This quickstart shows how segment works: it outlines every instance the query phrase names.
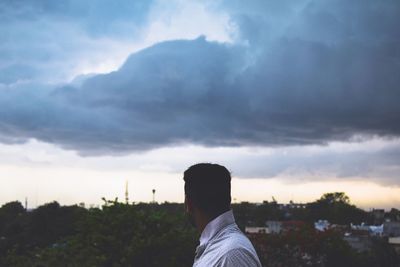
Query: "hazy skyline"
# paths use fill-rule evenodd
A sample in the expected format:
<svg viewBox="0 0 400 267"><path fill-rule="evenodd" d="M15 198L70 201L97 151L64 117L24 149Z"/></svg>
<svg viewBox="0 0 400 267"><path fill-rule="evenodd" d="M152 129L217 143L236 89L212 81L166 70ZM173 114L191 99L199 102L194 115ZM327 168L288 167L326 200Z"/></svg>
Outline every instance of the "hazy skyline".
<svg viewBox="0 0 400 267"><path fill-rule="evenodd" d="M130 180L131 200L136 201L151 201L151 188L156 188L158 201L183 201L182 174L189 165L199 162L213 162L226 165L233 173L233 197L239 201L258 201L269 200L306 202L314 200L325 192L344 191L351 197L352 202L365 208L378 207L400 207L400 30L400 4L396 1L236 1L121 1L114 3L103 1L82 2L73 0L61 1L2 1L0 7L0 204L29 197L30 203L39 204L54 200L67 204L82 202L100 204L102 197L123 199L125 181Z"/></svg>

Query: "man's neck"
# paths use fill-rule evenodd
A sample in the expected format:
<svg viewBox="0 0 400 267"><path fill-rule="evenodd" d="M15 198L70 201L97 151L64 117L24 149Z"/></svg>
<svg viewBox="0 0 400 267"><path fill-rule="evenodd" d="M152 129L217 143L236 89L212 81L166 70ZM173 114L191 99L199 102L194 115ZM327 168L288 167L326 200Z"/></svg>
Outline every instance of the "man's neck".
<svg viewBox="0 0 400 267"><path fill-rule="evenodd" d="M200 234L203 232L208 223L212 221L212 220L217 217L202 216L198 216L200 217L198 218L196 223L197 227L198 230Z"/></svg>
<svg viewBox="0 0 400 267"><path fill-rule="evenodd" d="M203 232L208 223L209 223L216 218L222 214L229 210L229 209L225 211L213 216L209 216L205 214L199 214L199 215L196 221L197 228L200 234Z"/></svg>

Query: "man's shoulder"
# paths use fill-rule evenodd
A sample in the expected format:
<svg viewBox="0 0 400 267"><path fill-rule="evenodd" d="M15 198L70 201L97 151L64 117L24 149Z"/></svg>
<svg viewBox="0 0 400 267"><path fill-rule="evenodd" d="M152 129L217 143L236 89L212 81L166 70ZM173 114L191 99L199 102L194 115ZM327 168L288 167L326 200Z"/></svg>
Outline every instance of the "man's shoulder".
<svg viewBox="0 0 400 267"><path fill-rule="evenodd" d="M253 246L248 238L239 229L236 224L233 224L228 226L223 229L213 238L209 242L203 256L202 262L207 263L207 266L255 266L260 266L258 258ZM198 266L206 266L204 264Z"/></svg>
<svg viewBox="0 0 400 267"><path fill-rule="evenodd" d="M245 234L236 226L225 229L219 236L217 236L213 243L216 249L220 252L219 254L220 256L216 265L214 266L249 266L256 267L261 266L256 252L252 244Z"/></svg>
<svg viewBox="0 0 400 267"><path fill-rule="evenodd" d="M249 240L238 227L235 223L225 228L214 238L212 243L213 243L222 247L223 247L228 250L238 248L245 247L243 248L249 247L253 247L250 241Z"/></svg>
<svg viewBox="0 0 400 267"><path fill-rule="evenodd" d="M236 223L225 228L210 242L209 247L210 250L218 250L220 253L220 255L225 254L231 251L236 252L246 251L252 254L256 254L255 250L252 244L245 234L238 228Z"/></svg>
<svg viewBox="0 0 400 267"><path fill-rule="evenodd" d="M216 265L221 267L228 266L232 266L253 267L261 267L261 266L260 262L256 253L242 247L237 247L239 248L235 248L228 251L220 257Z"/></svg>

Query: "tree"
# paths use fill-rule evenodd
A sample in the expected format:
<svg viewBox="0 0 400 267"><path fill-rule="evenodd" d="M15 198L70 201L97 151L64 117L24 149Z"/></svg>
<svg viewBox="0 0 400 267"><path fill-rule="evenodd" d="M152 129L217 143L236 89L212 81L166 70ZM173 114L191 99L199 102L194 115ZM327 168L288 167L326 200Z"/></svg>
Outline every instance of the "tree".
<svg viewBox="0 0 400 267"><path fill-rule="evenodd" d="M325 219L332 223L338 224L345 225L352 223L359 224L362 222L370 221L370 215L363 210L358 208L350 203L349 197L343 192L335 192L331 193L326 193L319 199L315 202L309 203L307 207L308 213L308 221L315 221L321 219Z"/></svg>
<svg viewBox="0 0 400 267"><path fill-rule="evenodd" d="M164 266L168 267L179 266L190 266L193 262L194 253L198 238L197 232L185 219L183 211L183 205L169 204L156 205L152 204L128 205L124 203L119 203L116 199L112 201L106 200L101 209L97 208L86 209L75 206L61 206L56 202L49 203L39 207L33 211L17 217L16 221L19 226L18 231L13 231L4 238L0 238L0 266L113 266ZM11 204L6 207L18 207L18 205Z"/></svg>
<svg viewBox="0 0 400 267"><path fill-rule="evenodd" d="M350 200L348 196L343 192L335 192L331 193L326 193L318 200L316 201L318 202L330 204L341 203L346 204L350 204Z"/></svg>

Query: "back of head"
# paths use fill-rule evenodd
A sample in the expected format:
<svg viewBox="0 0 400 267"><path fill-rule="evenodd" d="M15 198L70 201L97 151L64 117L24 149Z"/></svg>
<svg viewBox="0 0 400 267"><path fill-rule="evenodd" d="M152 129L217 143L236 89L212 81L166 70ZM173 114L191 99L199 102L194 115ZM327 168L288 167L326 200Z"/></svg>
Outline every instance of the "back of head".
<svg viewBox="0 0 400 267"><path fill-rule="evenodd" d="M185 194L197 208L211 217L215 217L222 213L227 211L230 209L231 197L230 193L231 189L231 176L229 171L221 165L208 163L200 163L190 167L184 172L185 190Z"/></svg>

